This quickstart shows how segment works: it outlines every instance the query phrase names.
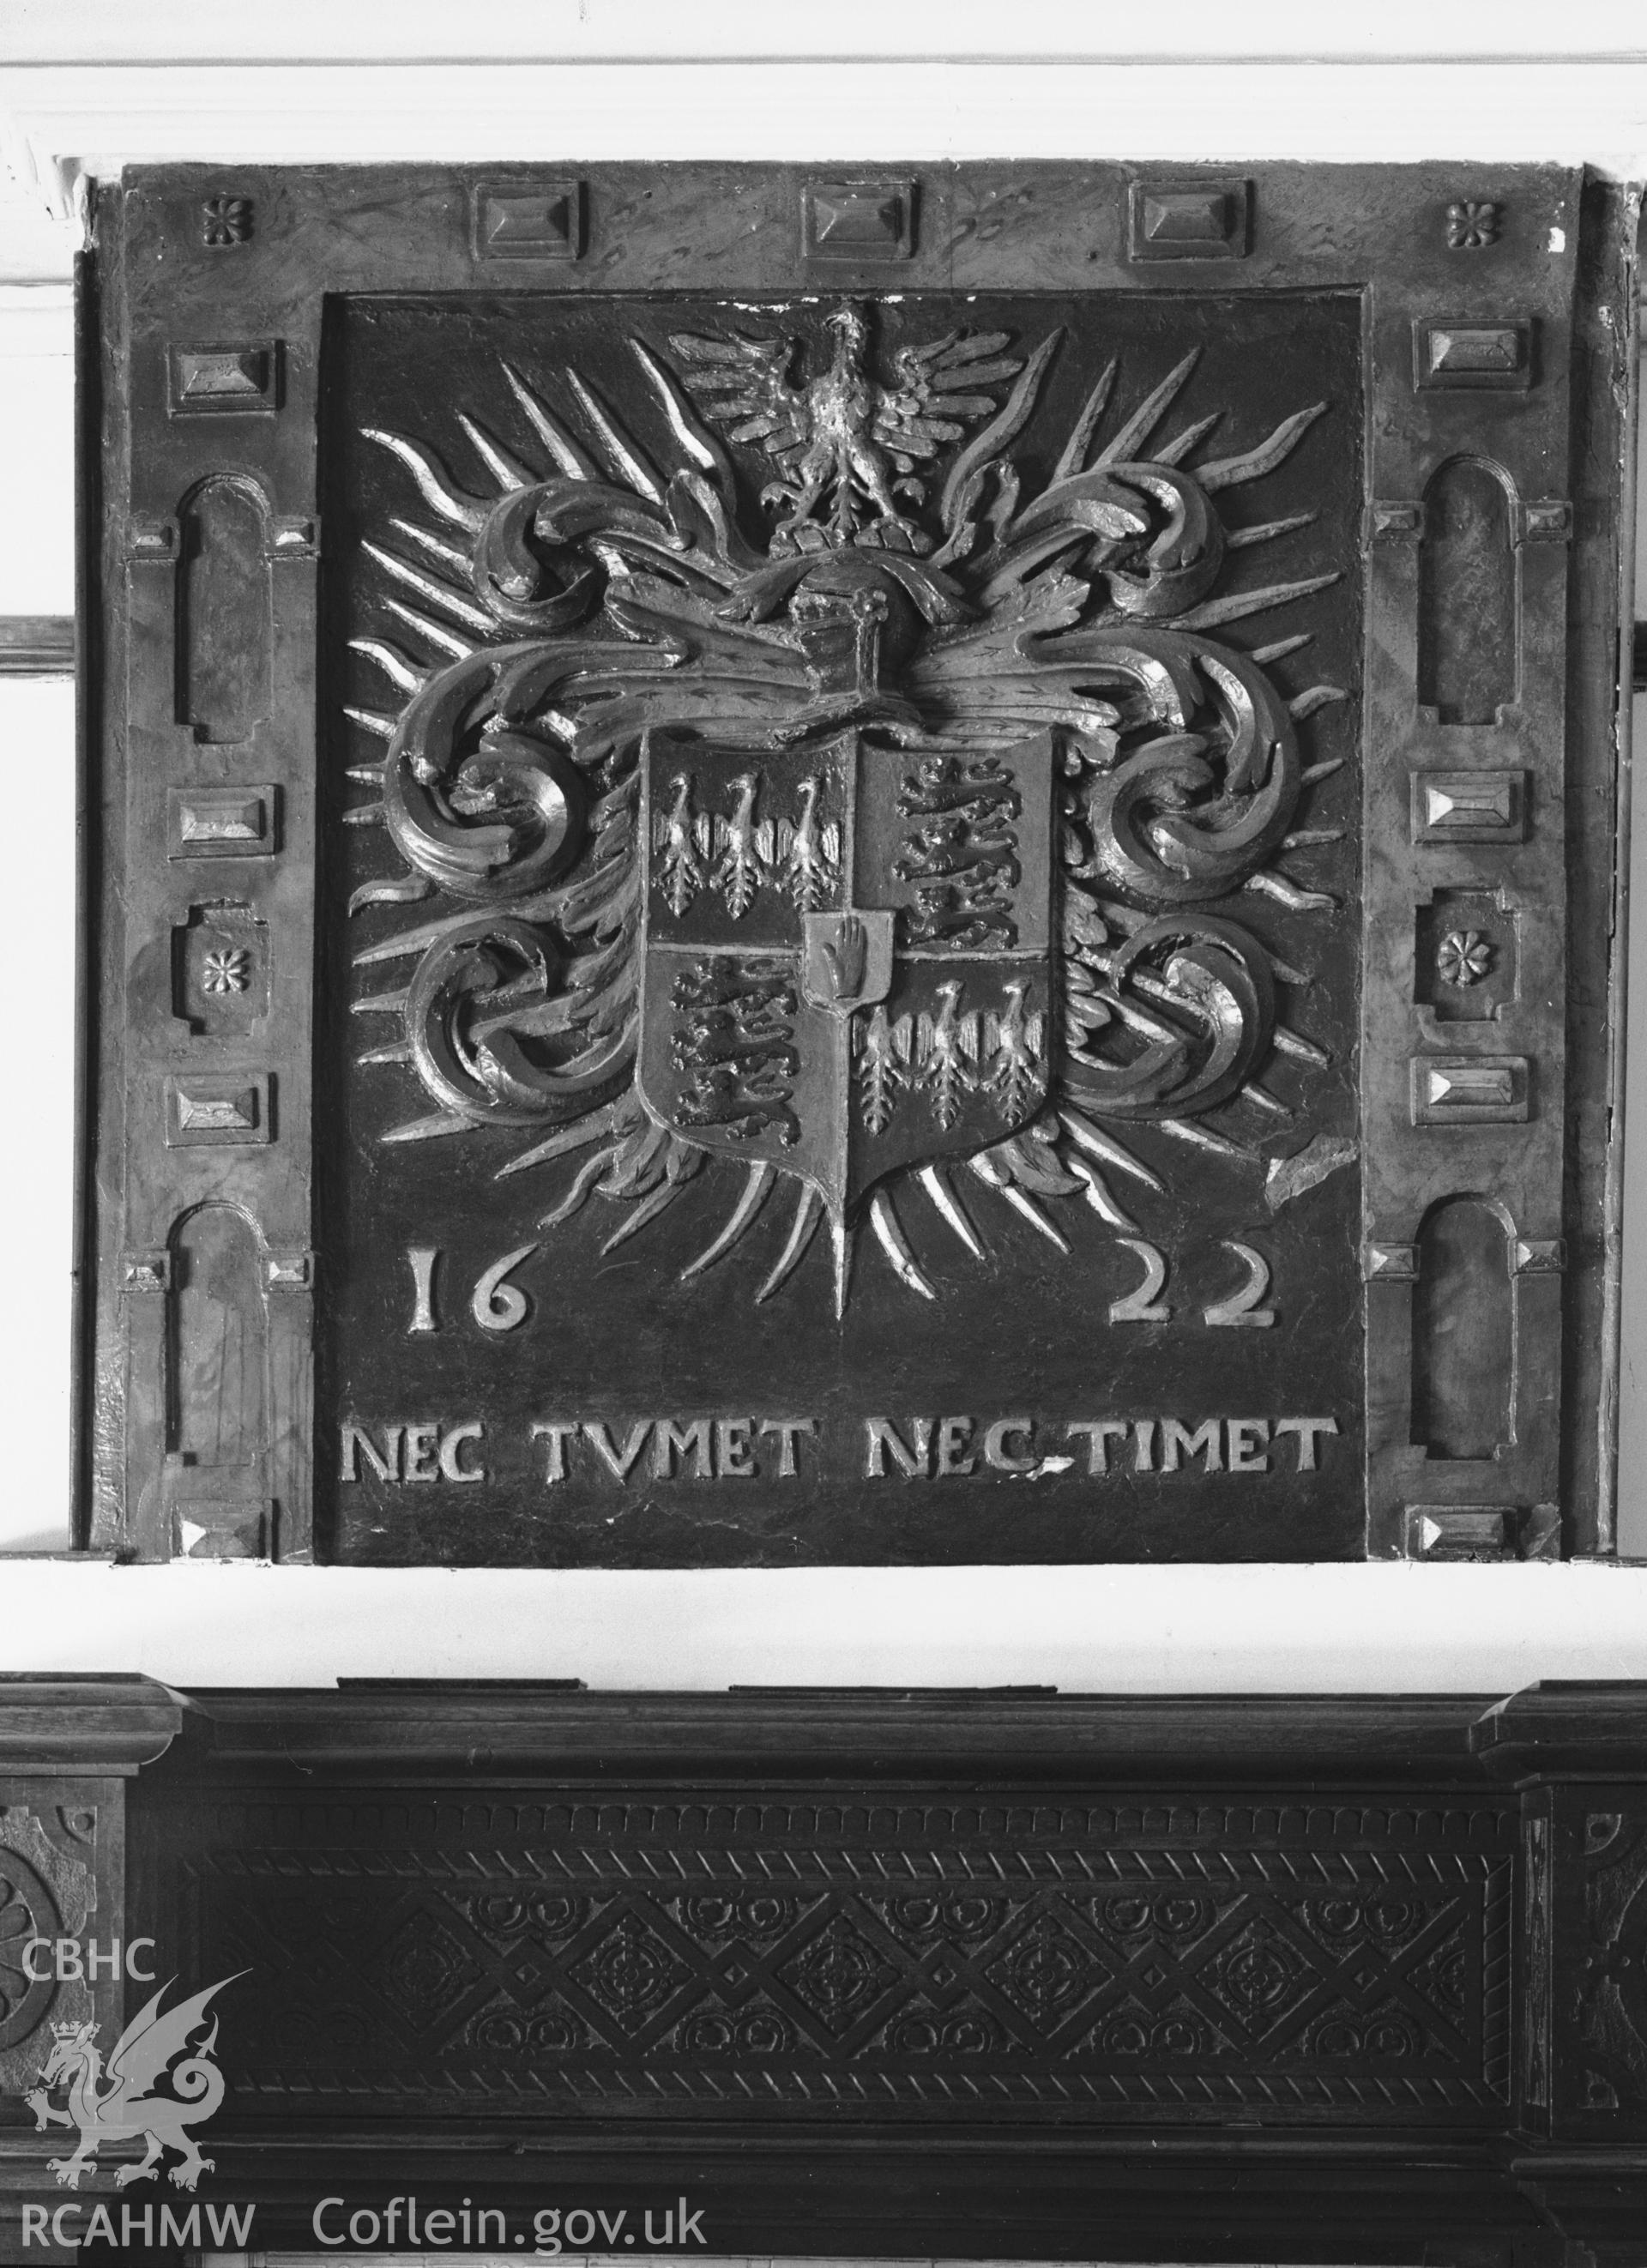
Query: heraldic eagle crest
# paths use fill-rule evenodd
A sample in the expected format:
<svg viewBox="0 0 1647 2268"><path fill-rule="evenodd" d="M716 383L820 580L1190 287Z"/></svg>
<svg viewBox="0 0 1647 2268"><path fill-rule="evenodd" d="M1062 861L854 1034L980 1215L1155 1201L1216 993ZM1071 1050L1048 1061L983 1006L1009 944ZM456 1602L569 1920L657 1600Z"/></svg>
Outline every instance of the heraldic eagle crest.
<svg viewBox="0 0 1647 2268"><path fill-rule="evenodd" d="M1330 572L1219 595L1225 555L1304 528L1312 513L1226 529L1216 499L1278 468L1327 406L1302 405L1238 454L1208 453L1214 415L1158 439L1196 364L1193 352L1122 415L1114 361L1102 372L1032 493L1008 454L1033 417L1062 337L958 329L896 350L879 377L870 315L847 305L826 317L824 354L780 330L630 339L645 416L623 421L580 373L500 372L540 454L535 469L471 416L457 417L489 492L462 487L429 438L368 429L403 465L428 514L392 523L398 543L367 542L400 635L354 640L399 698L349 716L386 748L349 776L379 792L346 819L386 827L400 870L362 885L349 904L423 908L355 957L401 976L352 1005L397 1030L359 1058L416 1079L423 1101L386 1140L512 1137L496 1177L546 1176L540 1237L599 1197L619 1209L605 1249L643 1232L717 1160L740 1169L731 1210L684 1274L694 1278L739 1245L783 1184L793 1193L753 1293L765 1300L794 1276L826 1223L841 1314L862 1226L914 1293L937 1296L908 1225L912 1204L982 1258L978 1205L1003 1204L1065 1250L1057 1201L1085 1203L1118 1233L1136 1232L1117 1191L1165 1187L1131 1132L1146 1122L1199 1152L1250 1167L1293 1110L1261 1078L1276 1051L1319 1065L1327 1055L1277 1012L1277 986L1303 988L1240 918L1255 891L1298 913L1332 906L1276 862L1341 830L1298 828L1300 800L1342 760L1305 765L1298 726L1342 690L1319 684L1285 699L1266 672L1308 634L1245 650L1216 634L1335 581Z"/></svg>

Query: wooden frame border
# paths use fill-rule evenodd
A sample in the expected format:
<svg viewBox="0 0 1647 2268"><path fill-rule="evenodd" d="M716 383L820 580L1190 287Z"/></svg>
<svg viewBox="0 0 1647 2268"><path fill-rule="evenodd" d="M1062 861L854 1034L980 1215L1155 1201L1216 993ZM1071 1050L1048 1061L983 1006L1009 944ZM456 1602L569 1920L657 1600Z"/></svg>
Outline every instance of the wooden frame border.
<svg viewBox="0 0 1647 2268"><path fill-rule="evenodd" d="M1325 246L1301 227L1296 180L1260 173L1253 252L1142 263L1129 255L1128 199L1161 167L989 165L908 169L893 269L879 244L827 264L827 286L1094 288L1346 289L1364 294L1370 394L1367 759L1363 1076L1368 1338L1369 1553L1402 1557L1437 1526L1413 1513L1458 1512L1475 1551L1504 1557L1611 1550L1606 1459L1580 1413L1613 1404L1601 1318L1617 1260L1601 1214L1612 1074L1598 1002L1615 1013L1618 975L1605 965L1615 806L1614 694L1596 665L1617 646L1617 491L1568 498L1568 456L1616 480L1623 449L1618 364L1629 345L1615 306L1631 270L1633 206L1625 194L1554 169L1334 168L1330 179L1358 220ZM254 167L147 168L99 203L106 400L136 404L143 441L118 412L105 423L103 801L109 871L137 873L153 847L146 798L168 769L176 725L158 685L173 645L171 529L208 427L232 480L257 482L273 529L268 556L280 593L275 696L258 762L282 792L286 857L251 895L281 905L279 1060L227 1066L269 1079L283 1130L277 1144L249 1145L214 1200L239 1206L264 1254L312 1251L306 991L292 976L312 960L312 770L301 720L313 708L315 510L313 416L320 308L326 290L466 289L481 282L467 199L497 168L340 169L306 173ZM1469 729L1469 762L1512 756L1537 786L1533 839L1504 849L1458 838L1439 853L1412 845L1405 773L1459 755L1459 738L1415 709L1416 560L1425 486L1450 460L1481 448L1482 402L1523 405L1490 419L1494 461L1514 494L1522 696L1493 726ZM105 940L94 1361L82 1404L126 1411L126 1463L95 1459L87 1543L161 1558L175 1547L161 1495L164 1307L149 1315L125 1261L163 1247L199 1196L177 1160L162 1170L127 1107L167 1070L148 1041L132 1049L119 1027L129 961ZM760 289L792 281L810 168L560 167L546 186L580 182L578 245L484 265L486 287L600 291L616 227L629 285L665 256L671 284ZM1412 1276L1386 1256L1413 1250L1437 1202L1461 1190L1491 1189L1515 1248L1546 1256L1516 1277L1516 1439L1488 1462L1436 1464L1411 1444ZM1515 1094L1506 1111L1415 1102L1426 1061L1403 953L1414 899L1443 874L1450 887L1517 887L1529 976L1513 1017L1495 1030ZM261 1544L289 1559L310 1556L310 1270L283 1272L267 1318L268 1441ZM1491 267L1463 270L1410 233L1490 188L1484 212L1523 196L1562 211L1535 278L1518 269L1510 309ZM183 334L214 349L201 368L240 416L143 423L171 394ZM129 313L118 275L130 235L176 238L171 283ZM276 217L230 252L194 250L202 201L232 195ZM388 199L401 220L393 241L333 252L332 217ZM1514 316L1516 387L1482 391L1469 339ZM711 178L738 188L680 257L665 225L672 199L695 210ZM1415 389L1413 340L1436 334L1447 350ZM261 376L225 378L231 329ZM224 312L224 259L246 279L244 303ZM1584 598L1565 624L1569 539ZM1371 774L1389 763L1401 774L1386 812ZM663 195L643 218L632 195L644 175ZM1559 1005L1548 975L1564 961L1568 992ZM1469 1524L1478 1514L1497 1523L1486 1544ZM1227 199L1227 171L1204 176Z"/></svg>

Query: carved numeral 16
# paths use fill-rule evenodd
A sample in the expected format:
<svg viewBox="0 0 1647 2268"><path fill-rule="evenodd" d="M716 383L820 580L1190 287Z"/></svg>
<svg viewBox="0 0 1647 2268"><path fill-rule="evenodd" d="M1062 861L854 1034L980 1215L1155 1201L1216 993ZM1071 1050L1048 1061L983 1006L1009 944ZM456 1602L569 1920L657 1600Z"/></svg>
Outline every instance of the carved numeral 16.
<svg viewBox="0 0 1647 2268"><path fill-rule="evenodd" d="M485 1270L476 1282L469 1304L473 1319L483 1330L501 1334L519 1327L531 1311L526 1293L508 1280L511 1273L539 1249L537 1242L529 1242L506 1254ZM414 1309L408 1335L432 1334L440 1328L435 1303L435 1279L441 1256L438 1248L412 1247L406 1252L414 1283Z"/></svg>

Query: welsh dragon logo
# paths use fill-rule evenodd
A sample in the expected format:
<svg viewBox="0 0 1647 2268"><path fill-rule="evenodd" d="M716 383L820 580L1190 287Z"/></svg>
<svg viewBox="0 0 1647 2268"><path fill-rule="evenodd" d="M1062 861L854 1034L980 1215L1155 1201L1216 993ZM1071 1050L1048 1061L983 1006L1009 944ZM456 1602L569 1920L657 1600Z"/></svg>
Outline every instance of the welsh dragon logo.
<svg viewBox="0 0 1647 2268"><path fill-rule="evenodd" d="M1334 573L1221 590L1227 558L1305 530L1314 514L1226 526L1219 501L1280 468L1327 406L1302 404L1250 446L1211 454L1212 414L1161 437L1198 358L1189 354L1123 415L1112 361L1028 483L1008 453L1033 418L1062 338L960 329L897 349L879 378L869 314L847 305L825 320L830 347L809 376L799 337L746 328L629 341L644 416L626 422L581 374L501 372L542 470L467 413L456 419L490 493L462 486L428 438L370 431L403 465L430 516L394 521L398 542L366 544L404 639L355 640L398 701L348 713L379 751L349 775L375 792L347 821L386 827L399 865L356 889L349 908L424 906L355 955L399 979L351 1004L394 1028L359 1058L415 1082L423 1105L386 1133L391 1143L516 1138L494 1170L541 1184L540 1237L598 1197L618 1210L606 1250L643 1231L716 1161L740 1174L729 1214L684 1272L696 1277L754 1232L776 1189L793 1193L754 1294L776 1294L827 1225L840 1313L863 1226L913 1292L937 1295L908 1226L912 1203L982 1258L978 1208L1000 1205L1066 1251L1058 1204L1081 1202L1118 1232L1137 1231L1118 1192L1165 1187L1129 1131L1147 1124L1238 1169L1258 1166L1296 1109L1264 1079L1273 1059L1327 1060L1278 1008L1277 988L1307 985L1241 919L1254 892L1301 916L1335 903L1286 865L1342 830L1298 825L1301 806L1342 760L1305 764L1298 727L1343 691L1319 683L1284 697L1268 671L1309 634L1241 647L1229 627L1325 588Z"/></svg>
<svg viewBox="0 0 1647 2268"><path fill-rule="evenodd" d="M115 2170L117 2187L158 2173L164 2149L181 2154L169 2175L173 2186L191 2191L214 2161L203 2156L190 2130L216 2113L224 2096L224 2075L212 2059L217 2034L215 2016L206 2039L192 2045L206 2021L207 2005L231 1978L225 1978L163 2012L164 1985L121 2032L105 2065L95 2021L54 2024L52 2043L37 2087L26 2095L40 2132L55 2124L79 2129L79 2140L71 2156L48 2160L59 2184L76 2189L102 2146L143 2139L147 2146L142 2161ZM48 2098L59 2087L68 2091L67 2109L55 2107ZM161 2081L170 2086L171 2094L154 2091Z"/></svg>

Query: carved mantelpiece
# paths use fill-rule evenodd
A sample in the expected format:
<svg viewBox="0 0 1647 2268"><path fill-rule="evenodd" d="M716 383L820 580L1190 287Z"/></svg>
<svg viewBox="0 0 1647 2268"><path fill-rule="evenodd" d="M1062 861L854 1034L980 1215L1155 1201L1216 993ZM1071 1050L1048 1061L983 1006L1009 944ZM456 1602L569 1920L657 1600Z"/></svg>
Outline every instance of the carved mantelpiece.
<svg viewBox="0 0 1647 2268"><path fill-rule="evenodd" d="M55 2026L94 2021L111 2036L119 2031L122 1987L107 1955L127 1938L127 1808L129 1783L163 1754L182 1719L181 1701L150 1680L136 1677L49 1677L0 1675L0 2198L8 2211L18 2190L40 2177L42 2154L14 2152L23 2095L35 2082ZM95 1966L81 1956L63 1965L81 1973L61 1976L41 1942L97 1946L104 1958Z"/></svg>
<svg viewBox="0 0 1647 2268"><path fill-rule="evenodd" d="M1534 1688L1515 1697L1093 1699L1047 1692L592 1694L568 1687L367 1683L328 1692L204 1690L176 1697L137 1680L110 1686L10 1681L0 1734L48 1712L58 1730L51 1778L8 1774L1 1817L12 1885L47 1883L45 1935L155 1940L147 1961L180 1997L218 1987L211 2052L226 2084L197 2198L254 2201L266 2244L309 2248L318 2198L418 2193L427 2211L467 2195L511 2214L597 2188L608 2205L702 2205L711 2252L1401 2262L1463 2268L1553 2268L1636 2259L1647 2192L1647 2018L1639 1986L1647 1708L1637 1687ZM0 2095L0 2158L10 2202L61 2201L23 2095L44 2052L36 2011ZM151 1988L98 1980L103 2025L131 2024ZM89 2210L133 2155L113 2141L75 2198ZM63 1812L100 1801L96 1864L77 1856ZM128 1862L111 1859L122 1788Z"/></svg>

